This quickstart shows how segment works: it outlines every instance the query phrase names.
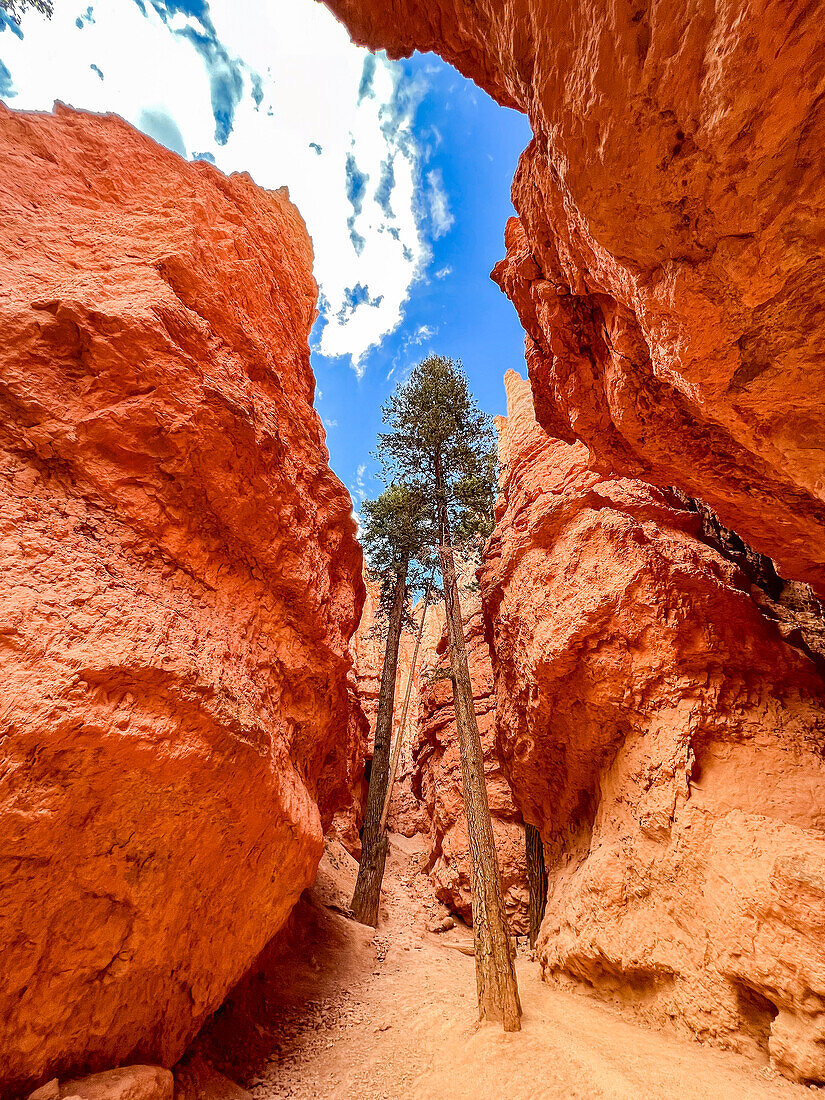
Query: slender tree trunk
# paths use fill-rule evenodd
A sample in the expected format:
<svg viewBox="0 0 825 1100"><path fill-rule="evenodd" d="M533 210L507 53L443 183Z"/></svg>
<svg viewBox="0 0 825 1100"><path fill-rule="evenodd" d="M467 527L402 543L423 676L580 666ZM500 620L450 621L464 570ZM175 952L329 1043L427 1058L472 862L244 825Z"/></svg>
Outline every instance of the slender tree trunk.
<svg viewBox="0 0 825 1100"><path fill-rule="evenodd" d="M431 589L432 577L426 590L423 606L421 622L418 629L411 663L408 673L405 695L398 732L393 749L390 764L386 796L382 813L380 825L381 832L385 827L387 822L394 783L396 777L408 711L411 691L417 659L422 638Z"/></svg>
<svg viewBox="0 0 825 1100"><path fill-rule="evenodd" d="M482 745L478 729L465 645L454 559L440 465L436 463L436 492L439 503L440 548L455 711L461 758L464 799L471 856L472 907L479 1018L502 1023L505 1031L520 1031L521 1007L504 905L486 786Z"/></svg>
<svg viewBox="0 0 825 1100"><path fill-rule="evenodd" d="M362 836L362 851L356 885L351 905L355 918L362 923L377 927L381 887L384 871L388 841L382 815L387 790L392 722L399 646L406 590L407 562L398 571L389 623L380 688L367 805Z"/></svg>
<svg viewBox="0 0 825 1100"><path fill-rule="evenodd" d="M534 825L525 824L526 861L529 891L528 913L529 927L529 942L534 948L544 915L546 905L548 882L545 863L543 843L539 832Z"/></svg>

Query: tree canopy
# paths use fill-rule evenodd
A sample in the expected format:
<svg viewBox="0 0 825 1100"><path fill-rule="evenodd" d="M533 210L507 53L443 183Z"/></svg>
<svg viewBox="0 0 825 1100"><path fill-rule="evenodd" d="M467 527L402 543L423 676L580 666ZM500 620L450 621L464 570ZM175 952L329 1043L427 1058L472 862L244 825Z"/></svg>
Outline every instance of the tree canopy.
<svg viewBox="0 0 825 1100"><path fill-rule="evenodd" d="M379 436L379 456L391 478L419 492L430 530L436 533L448 638L455 718L460 750L465 812L472 863L473 929L479 1015L483 1019L500 1020L507 1031L519 1030L521 1013L517 979L512 957L486 786L483 755L468 664L454 554L457 541L472 539L477 543L491 531L498 470L495 441L491 419L480 411L472 398L461 362L440 356L429 356L415 367L408 380L400 385L383 410L389 431Z"/></svg>
<svg viewBox="0 0 825 1100"><path fill-rule="evenodd" d="M453 540L488 537L493 527L493 508L498 476L496 441L491 419L479 409L472 397L461 361L433 354L416 366L407 381L401 383L384 408L384 419L390 431L379 435L378 455L390 477L420 492L429 527L433 533L439 530L441 506L446 509L446 516Z"/></svg>
<svg viewBox="0 0 825 1100"><path fill-rule="evenodd" d="M374 736L374 745L367 803L362 834L362 849L358 875L351 905L355 918L364 923L377 925L381 890L388 843L384 813L389 783L390 753L399 646L410 590L430 552L432 537L428 529L425 502L419 488L396 482L390 484L376 500L364 502L362 536L371 575L381 583L381 625L386 624L386 640Z"/></svg>
<svg viewBox="0 0 825 1100"><path fill-rule="evenodd" d="M373 501L364 501L361 509L362 523L361 538L371 575L380 581L382 593L382 607L385 611L392 600L397 577L403 571L405 575L407 590L421 587L430 568L435 540L426 503L426 498L420 486L393 482Z"/></svg>

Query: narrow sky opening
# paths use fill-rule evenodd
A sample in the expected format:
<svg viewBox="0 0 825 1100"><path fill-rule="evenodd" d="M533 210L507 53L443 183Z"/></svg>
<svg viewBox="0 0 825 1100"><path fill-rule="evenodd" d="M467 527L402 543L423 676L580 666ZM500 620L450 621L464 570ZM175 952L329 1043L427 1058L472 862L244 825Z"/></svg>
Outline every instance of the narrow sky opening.
<svg viewBox="0 0 825 1100"><path fill-rule="evenodd" d="M225 172L246 171L263 187L287 186L313 237L320 315L311 337L312 359L318 382L317 407L326 427L332 465L353 494L354 505L379 491L372 457L385 399L411 366L431 350L463 359L479 404L491 413L503 411L502 373L523 363L523 334L512 306L489 280L489 270L503 253L503 228L510 213L509 187L518 157L531 135L525 117L501 107L439 59L427 54L398 63L355 46L326 7L310 0L60 0L50 21L30 11L18 28L0 14L0 96L11 108L49 110L57 99L80 109L115 112L185 158L207 158Z"/></svg>

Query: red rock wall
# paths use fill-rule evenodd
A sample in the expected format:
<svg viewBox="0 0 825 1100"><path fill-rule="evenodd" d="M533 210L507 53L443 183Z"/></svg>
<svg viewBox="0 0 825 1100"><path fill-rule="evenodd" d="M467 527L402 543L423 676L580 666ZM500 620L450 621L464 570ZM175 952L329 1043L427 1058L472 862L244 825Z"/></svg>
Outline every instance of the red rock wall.
<svg viewBox="0 0 825 1100"><path fill-rule="evenodd" d="M345 745L348 758L346 770L347 778L347 795L339 800L340 808L326 827L325 835L331 839L339 840L354 858L360 858L361 845L359 831L364 821L368 791L368 781L366 771L366 761L372 754L369 722L363 710L357 675L354 665L348 678L349 714L348 730Z"/></svg>
<svg viewBox="0 0 825 1100"><path fill-rule="evenodd" d="M429 839L428 872L435 888L436 897L466 921L472 924L471 859L464 806L461 767L451 679L436 674L448 671L446 630L438 643L441 656L434 669L436 677L423 684L416 739L413 743L412 789L423 805ZM480 597L476 591L463 592L465 638L476 715L483 748L487 790L510 933L514 935L527 933L527 889L524 827L502 767L496 743L496 698L489 649L485 636Z"/></svg>
<svg viewBox="0 0 825 1100"><path fill-rule="evenodd" d="M405 57L415 49L436 51L502 102L527 112L535 135L517 172L512 195L520 220L508 227L507 256L494 275L516 304L527 332L527 356L539 421L554 438L586 441L603 469L682 489L708 502L726 524L777 561L783 574L825 588L825 388L823 384L825 277L822 231L825 58L819 5L773 0L680 0L652 5L641 0L380 0L326 0L360 42Z"/></svg>
<svg viewBox="0 0 825 1100"><path fill-rule="evenodd" d="M43 1079L134 1060L172 1064L206 1016L284 921L319 863L325 823L348 796L360 746L348 738L347 643L359 620L363 592L350 498L329 469L306 345L316 303L311 242L285 190L265 193L244 176L225 177L205 163L188 164L111 116L14 114L0 106L0 406L3 568L0 650L4 687L0 709L0 958L0 1094Z"/></svg>
<svg viewBox="0 0 825 1100"><path fill-rule="evenodd" d="M372 759L374 733L380 678L380 665L376 672L377 644L370 631L376 613L378 596L377 587L368 579L365 567L362 572L365 589L365 596L359 625L351 641L350 650L353 666L350 689L358 705L351 712L358 726L352 733L359 745L358 768L351 778L350 796L334 817L326 835L341 842L355 859L360 859L361 847L359 832L364 820L368 791L367 762Z"/></svg>
<svg viewBox="0 0 825 1100"><path fill-rule="evenodd" d="M671 1021L696 1036L742 1049L767 1046L780 1069L801 1079L825 1080L821 1006L825 997L825 686L817 660L814 626L823 622L823 607L810 599L803 613L797 596L771 616L772 597L756 587L739 564L707 543L700 517L677 496L628 479L606 479L591 467L585 446L550 439L535 422L529 385L508 371L508 418L500 422L502 459L508 464L495 529L480 577L494 656L499 749L520 810L543 834L549 874L548 908L537 947L545 976L633 1004L646 1019Z"/></svg>

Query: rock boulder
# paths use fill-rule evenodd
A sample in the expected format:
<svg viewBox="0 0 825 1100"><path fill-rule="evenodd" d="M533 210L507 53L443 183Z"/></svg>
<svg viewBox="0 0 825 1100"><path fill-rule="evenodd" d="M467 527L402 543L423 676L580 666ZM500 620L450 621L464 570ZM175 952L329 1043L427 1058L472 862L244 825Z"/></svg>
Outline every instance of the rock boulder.
<svg viewBox="0 0 825 1100"><path fill-rule="evenodd" d="M767 1050L781 1070L802 1080L825 1081L821 1006L825 1001L825 689L816 631L825 611L811 593L766 591L758 586L757 557L738 539L715 536L682 496L627 479L607 479L591 466L585 446L550 439L534 420L530 387L511 371L507 377L509 416L500 422L502 457L508 463L494 531L480 577L493 652L498 748L519 809L542 832L549 879L547 909L537 948L545 977L631 1005L646 1019L669 1022L697 1037L742 1050Z"/></svg>
<svg viewBox="0 0 825 1100"><path fill-rule="evenodd" d="M205 162L189 164L116 119L58 108L52 116L15 113L0 105L0 270L0 533L4 571L0 603L0 860L0 1051L0 1093L18 1093L51 1077L106 1068L129 1059L172 1066L202 1022L284 921L319 864L325 824L346 798L361 746L351 740L348 642L360 616L363 588L350 497L329 469L321 422L312 407L314 388L307 341L317 308L310 239L285 190L266 193L245 176L226 177Z"/></svg>

